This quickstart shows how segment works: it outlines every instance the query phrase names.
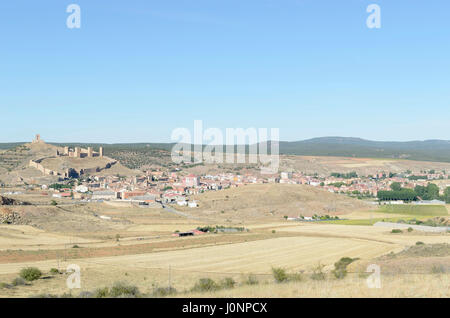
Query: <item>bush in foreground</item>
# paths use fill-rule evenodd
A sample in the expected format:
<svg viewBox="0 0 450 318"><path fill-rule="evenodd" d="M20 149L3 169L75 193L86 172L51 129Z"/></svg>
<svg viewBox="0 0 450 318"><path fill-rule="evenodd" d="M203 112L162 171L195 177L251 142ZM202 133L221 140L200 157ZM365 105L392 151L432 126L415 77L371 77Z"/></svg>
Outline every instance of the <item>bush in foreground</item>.
<svg viewBox="0 0 450 318"><path fill-rule="evenodd" d="M33 267L27 267L29 268L25 268L20 271L20 277L26 280L27 281L33 281L38 279L42 276L42 272L37 268Z"/></svg>
<svg viewBox="0 0 450 318"><path fill-rule="evenodd" d="M107 287L96 289L92 295L95 298L130 298L139 297L140 295L139 289L135 286L129 285L121 282L117 282L110 288Z"/></svg>
<svg viewBox="0 0 450 318"><path fill-rule="evenodd" d="M22 286L26 285L26 281L22 278L20 277L18 277L14 279L11 284L13 286Z"/></svg>
<svg viewBox="0 0 450 318"><path fill-rule="evenodd" d="M244 282L245 285L255 285L259 284L259 282L256 276L252 274L250 274Z"/></svg>
<svg viewBox="0 0 450 318"><path fill-rule="evenodd" d="M12 286L9 284L5 283L1 282L3 283L0 283L0 289L10 289Z"/></svg>
<svg viewBox="0 0 450 318"><path fill-rule="evenodd" d="M284 269L280 268L272 268L273 277L277 283L281 283L299 281L303 280L303 275L300 273L287 273Z"/></svg>
<svg viewBox="0 0 450 318"><path fill-rule="evenodd" d="M119 297L136 297L140 294L138 289L136 286L128 285L124 283L120 282L116 282L111 288L109 292L110 297L116 298Z"/></svg>
<svg viewBox="0 0 450 318"><path fill-rule="evenodd" d="M318 264L313 270L313 274L311 274L311 279L314 280L324 280L326 279L326 275L323 271L324 265L320 264Z"/></svg>
<svg viewBox="0 0 450 318"><path fill-rule="evenodd" d="M272 270L273 276L276 282L279 283L287 282L288 280L288 276L285 270L281 268L272 268Z"/></svg>
<svg viewBox="0 0 450 318"><path fill-rule="evenodd" d="M235 287L236 283L234 279L229 277L228 277L221 281L221 287L227 289L231 289Z"/></svg>
<svg viewBox="0 0 450 318"><path fill-rule="evenodd" d="M195 285L192 290L192 291L203 292L212 292L216 291L220 289L220 285L218 284L213 280L209 278L201 278Z"/></svg>
<svg viewBox="0 0 450 318"><path fill-rule="evenodd" d="M433 265L431 269L431 273L434 274L444 274L446 271L445 267L442 265Z"/></svg>
<svg viewBox="0 0 450 318"><path fill-rule="evenodd" d="M150 294L154 297L165 297L169 296L174 295L178 292L177 291L175 288L171 287L156 287L158 288L154 288L152 294Z"/></svg>
<svg viewBox="0 0 450 318"><path fill-rule="evenodd" d="M353 259L348 257L344 257L334 264L334 269L332 272L334 276L338 279L342 279L346 277L348 272L347 271L347 266L354 262L354 261L358 260L357 258Z"/></svg>

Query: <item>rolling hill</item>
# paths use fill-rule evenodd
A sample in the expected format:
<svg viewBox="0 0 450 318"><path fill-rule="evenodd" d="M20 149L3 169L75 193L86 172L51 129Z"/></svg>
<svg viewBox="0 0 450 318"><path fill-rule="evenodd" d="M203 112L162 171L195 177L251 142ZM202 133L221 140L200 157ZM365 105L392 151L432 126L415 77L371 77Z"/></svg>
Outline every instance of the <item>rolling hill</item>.
<svg viewBox="0 0 450 318"><path fill-rule="evenodd" d="M343 137L323 137L291 142L282 141L279 143L281 155L314 156L349 157L358 158L374 158L401 159L421 161L440 162L450 162L450 141L446 140L432 140L403 142L379 141L372 141L359 138ZM144 166L161 165L169 167L171 163L170 156L170 151L175 143L141 143L119 144L99 144L71 143L66 146L94 147L103 146L106 155L121 162L128 167L134 169ZM5 144L0 144L0 149L5 149L17 147L18 143L9 143ZM53 143L56 147L64 144Z"/></svg>
<svg viewBox="0 0 450 318"><path fill-rule="evenodd" d="M324 137L322 138L316 138L302 141L290 142L280 142L280 153L292 155L317 156L335 156L348 157L371 158L390 158L414 160L444 162L450 162L450 141L442 140L411 141L407 142L395 142L373 141L357 138L335 137Z"/></svg>

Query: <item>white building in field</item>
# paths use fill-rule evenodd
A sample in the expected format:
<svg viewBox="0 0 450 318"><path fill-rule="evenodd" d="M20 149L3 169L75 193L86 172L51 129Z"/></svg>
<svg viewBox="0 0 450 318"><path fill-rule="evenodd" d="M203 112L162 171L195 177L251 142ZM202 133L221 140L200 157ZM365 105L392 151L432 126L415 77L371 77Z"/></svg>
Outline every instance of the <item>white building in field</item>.
<svg viewBox="0 0 450 318"><path fill-rule="evenodd" d="M198 205L196 201L190 201L189 203L188 201L188 205L190 208L194 208L198 207Z"/></svg>

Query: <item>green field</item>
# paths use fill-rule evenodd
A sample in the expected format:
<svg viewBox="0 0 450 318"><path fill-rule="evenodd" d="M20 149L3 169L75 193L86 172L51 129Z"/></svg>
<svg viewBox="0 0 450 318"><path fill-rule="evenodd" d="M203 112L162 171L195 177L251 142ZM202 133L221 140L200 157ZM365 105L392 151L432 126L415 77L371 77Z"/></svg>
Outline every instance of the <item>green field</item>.
<svg viewBox="0 0 450 318"><path fill-rule="evenodd" d="M386 206L381 206L375 211L373 211L373 218L362 219L358 219L321 221L321 223L330 224L353 225L365 225L370 226L380 221L397 223L399 221L407 221L415 219L425 221L434 217L439 216L445 216L449 214L445 206L433 205L384 205ZM389 218L383 218L377 217L377 213L404 215L406 216L402 218L397 217Z"/></svg>
<svg viewBox="0 0 450 318"><path fill-rule="evenodd" d="M449 214L445 206L435 205L386 205L381 207L376 211L383 213L400 214L416 216L444 216Z"/></svg>
<svg viewBox="0 0 450 318"><path fill-rule="evenodd" d="M357 219L341 220L337 220L323 221L320 223L329 224L350 225L354 225L371 226L376 223L379 222L389 222L396 223L399 221L408 221L413 219L415 218L410 217L408 218L383 218L361 219Z"/></svg>

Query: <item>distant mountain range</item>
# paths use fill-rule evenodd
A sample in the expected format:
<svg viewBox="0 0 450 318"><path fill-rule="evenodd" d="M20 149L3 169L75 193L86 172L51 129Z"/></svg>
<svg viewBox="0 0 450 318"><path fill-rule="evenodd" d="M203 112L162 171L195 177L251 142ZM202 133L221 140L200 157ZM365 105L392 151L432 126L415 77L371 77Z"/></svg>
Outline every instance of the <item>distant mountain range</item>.
<svg viewBox="0 0 450 318"><path fill-rule="evenodd" d="M280 141L280 153L288 155L319 156L365 157L368 158L389 158L415 160L443 162L450 162L450 141L446 140L432 140L420 141L398 142L372 141L359 138L339 137L321 137L301 141L289 142ZM133 143L129 144L103 144L106 151L115 149L137 151L151 148L170 151L175 143ZM102 144L73 143L67 144L60 143L54 145L83 146L90 146L97 147ZM6 149L14 147L22 143L12 143L0 144L0 149Z"/></svg>
<svg viewBox="0 0 450 318"><path fill-rule="evenodd" d="M373 141L358 138L336 137L324 137L322 138L316 138L302 141L290 142L280 142L280 153L293 155L330 156L360 157L377 158L392 158L429 161L450 162L450 141L442 140L411 141L407 142L395 142Z"/></svg>

